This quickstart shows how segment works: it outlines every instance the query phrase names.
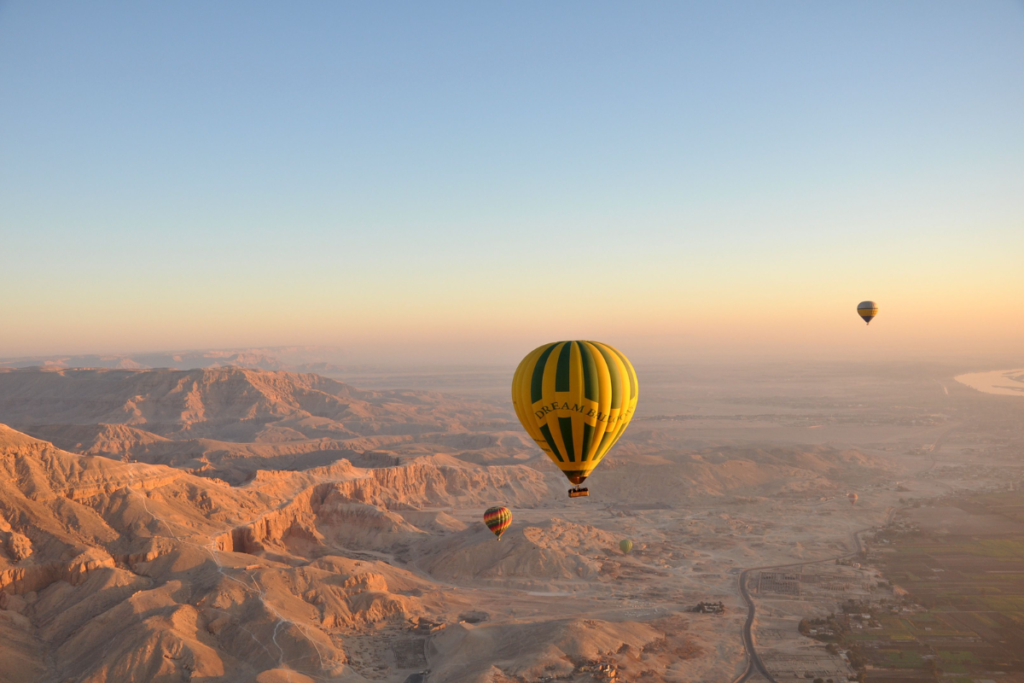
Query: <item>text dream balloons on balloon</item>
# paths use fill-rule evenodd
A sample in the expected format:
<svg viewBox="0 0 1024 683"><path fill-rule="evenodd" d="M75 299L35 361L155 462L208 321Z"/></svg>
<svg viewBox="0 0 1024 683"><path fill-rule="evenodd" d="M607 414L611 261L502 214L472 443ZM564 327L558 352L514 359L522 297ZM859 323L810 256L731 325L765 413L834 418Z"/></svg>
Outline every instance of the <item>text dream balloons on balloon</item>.
<svg viewBox="0 0 1024 683"><path fill-rule="evenodd" d="M635 371L625 355L609 345L591 341L565 341L546 344L529 353L518 366L512 384L513 405L525 430L571 482L578 486L586 479L624 432L633 416L638 396L638 384ZM573 489L570 494L581 492L586 496L585 489Z"/></svg>
<svg viewBox="0 0 1024 683"><path fill-rule="evenodd" d="M864 301L857 305L857 313L865 320L866 324L870 324L871 320L878 314L878 307L876 303L872 301Z"/></svg>

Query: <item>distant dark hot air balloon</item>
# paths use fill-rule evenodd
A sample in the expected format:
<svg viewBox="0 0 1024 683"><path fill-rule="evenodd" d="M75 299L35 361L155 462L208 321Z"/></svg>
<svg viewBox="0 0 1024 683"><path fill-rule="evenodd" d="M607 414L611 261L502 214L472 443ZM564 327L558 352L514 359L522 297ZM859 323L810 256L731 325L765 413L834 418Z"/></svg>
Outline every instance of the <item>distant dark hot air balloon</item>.
<svg viewBox="0 0 1024 683"><path fill-rule="evenodd" d="M496 506L486 510L484 514L484 522L489 529L496 535L498 540L500 540L501 535L507 530L511 523L512 519L512 513L507 507L501 506Z"/></svg>
<svg viewBox="0 0 1024 683"><path fill-rule="evenodd" d="M633 544L631 540L627 539L621 540L619 545L620 549L623 554L629 554L633 548Z"/></svg>
<svg viewBox="0 0 1024 683"><path fill-rule="evenodd" d="M591 341L565 341L542 345L527 355L517 368L512 382L512 396L514 408L524 428L575 487L569 490L570 497L587 496L589 490L579 487L621 436L631 420L637 403L638 387L636 373L625 355L609 345Z"/></svg>
<svg viewBox="0 0 1024 683"><path fill-rule="evenodd" d="M859 497L857 493L853 492L852 492L848 494L848 498L851 504L852 505L856 504L857 501Z"/></svg>
<svg viewBox="0 0 1024 683"><path fill-rule="evenodd" d="M871 320L878 314L878 307L876 303L872 301L864 301L857 305L857 313L865 320L866 324L870 324Z"/></svg>

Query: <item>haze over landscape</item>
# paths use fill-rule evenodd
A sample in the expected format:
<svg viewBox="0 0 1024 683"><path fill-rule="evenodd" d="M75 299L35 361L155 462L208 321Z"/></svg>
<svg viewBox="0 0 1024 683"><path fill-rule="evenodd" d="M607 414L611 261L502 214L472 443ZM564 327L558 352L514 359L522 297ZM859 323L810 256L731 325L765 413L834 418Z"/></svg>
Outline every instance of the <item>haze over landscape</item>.
<svg viewBox="0 0 1024 683"><path fill-rule="evenodd" d="M470 683L709 682L1019 683L1024 680L1024 132L1024 5L992 3L437 4L200 3L51 5L0 1L0 682L125 681ZM611 448L573 499L557 462L595 446L588 435L603 420ZM496 542L483 513L503 505L512 522Z"/></svg>

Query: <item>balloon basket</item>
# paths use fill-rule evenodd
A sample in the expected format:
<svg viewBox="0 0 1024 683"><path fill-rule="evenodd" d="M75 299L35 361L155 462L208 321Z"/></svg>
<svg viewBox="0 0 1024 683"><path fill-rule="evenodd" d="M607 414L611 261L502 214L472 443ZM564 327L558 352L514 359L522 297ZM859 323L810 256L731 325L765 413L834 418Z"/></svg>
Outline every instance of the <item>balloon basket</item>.
<svg viewBox="0 0 1024 683"><path fill-rule="evenodd" d="M582 487L578 487L569 489L568 494L570 498L582 497L589 496L589 492L588 488Z"/></svg>

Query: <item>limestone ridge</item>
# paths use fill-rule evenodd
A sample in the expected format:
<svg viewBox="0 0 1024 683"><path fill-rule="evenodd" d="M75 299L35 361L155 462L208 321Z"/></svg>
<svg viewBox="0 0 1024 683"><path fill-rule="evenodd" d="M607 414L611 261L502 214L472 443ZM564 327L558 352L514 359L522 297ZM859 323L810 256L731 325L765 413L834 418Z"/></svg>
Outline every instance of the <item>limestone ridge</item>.
<svg viewBox="0 0 1024 683"><path fill-rule="evenodd" d="M391 391L383 392L364 391L317 375L230 368L177 371L173 370L35 369L0 369L0 421L73 452L170 466L237 484L249 480L257 470L302 470L329 465L344 456L355 463L361 454L416 443L423 445L417 453L439 452L452 449L510 452L522 446L521 439L493 435L494 430L513 429L512 416L493 407L426 392Z"/></svg>
<svg viewBox="0 0 1024 683"><path fill-rule="evenodd" d="M419 456L382 468L359 468L346 460L304 472L264 472L241 488L167 467L71 453L5 426L0 426L0 612L0 633L22 653L10 659L21 680L99 680L200 674L240 681L282 666L309 673L342 673L348 660L341 641L329 634L385 623L404 623L425 613L414 594L430 589L423 579L380 561L343 557L349 550L359 556L372 549L401 554L431 536L398 513L404 511L444 530L459 526L417 506L479 504L494 487L507 489L524 504L535 502L548 493L543 474L522 465L483 467L440 456Z"/></svg>

